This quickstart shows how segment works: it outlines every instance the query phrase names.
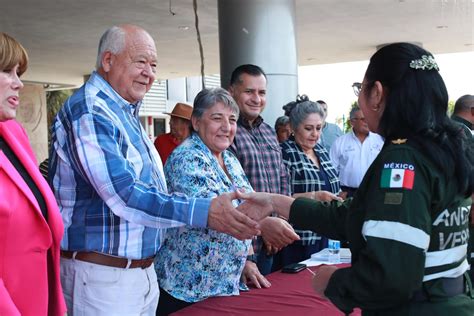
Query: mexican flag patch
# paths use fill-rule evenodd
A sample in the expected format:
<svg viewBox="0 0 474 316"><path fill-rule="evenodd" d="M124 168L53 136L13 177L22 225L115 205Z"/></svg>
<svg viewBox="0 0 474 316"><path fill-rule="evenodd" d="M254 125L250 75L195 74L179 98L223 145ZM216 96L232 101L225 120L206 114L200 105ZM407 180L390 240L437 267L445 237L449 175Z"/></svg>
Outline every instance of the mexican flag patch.
<svg viewBox="0 0 474 316"><path fill-rule="evenodd" d="M397 188L412 189L413 187L415 172L414 170L402 169L391 168L387 168L382 170L381 184L381 188Z"/></svg>

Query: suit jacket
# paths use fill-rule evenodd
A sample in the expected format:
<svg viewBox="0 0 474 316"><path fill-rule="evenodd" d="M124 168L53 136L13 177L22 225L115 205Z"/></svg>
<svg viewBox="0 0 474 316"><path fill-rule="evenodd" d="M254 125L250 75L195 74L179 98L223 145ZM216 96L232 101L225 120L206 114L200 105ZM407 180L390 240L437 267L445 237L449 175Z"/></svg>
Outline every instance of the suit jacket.
<svg viewBox="0 0 474 316"><path fill-rule="evenodd" d="M60 243L63 233L63 223L53 194L49 186L39 171L35 157L24 129L14 120L0 122L0 135L10 147L29 173L45 199L48 213L46 221L33 194L21 176L2 151L0 151L0 315L64 315L66 311L59 275Z"/></svg>

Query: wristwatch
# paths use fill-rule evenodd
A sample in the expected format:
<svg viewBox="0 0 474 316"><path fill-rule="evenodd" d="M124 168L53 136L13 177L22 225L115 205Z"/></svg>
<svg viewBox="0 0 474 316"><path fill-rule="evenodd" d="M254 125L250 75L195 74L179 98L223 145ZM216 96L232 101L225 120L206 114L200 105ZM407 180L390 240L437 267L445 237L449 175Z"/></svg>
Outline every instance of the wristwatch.
<svg viewBox="0 0 474 316"><path fill-rule="evenodd" d="M257 255L255 254L251 254L253 255L248 255L246 259L248 261L250 261L256 264L257 262Z"/></svg>

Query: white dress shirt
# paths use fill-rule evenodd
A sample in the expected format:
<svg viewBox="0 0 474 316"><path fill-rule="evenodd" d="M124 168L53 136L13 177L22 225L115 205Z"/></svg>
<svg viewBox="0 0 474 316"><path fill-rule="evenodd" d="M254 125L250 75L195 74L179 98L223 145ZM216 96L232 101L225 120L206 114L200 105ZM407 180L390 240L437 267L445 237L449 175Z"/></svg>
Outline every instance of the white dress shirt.
<svg viewBox="0 0 474 316"><path fill-rule="evenodd" d="M339 173L339 177L341 186L345 186L353 188L358 188L368 168L374 160L382 148L384 143L383 138L378 134L370 132L362 143L356 136L352 130L351 132L343 135L336 139L332 145L330 151L330 157L334 166Z"/></svg>

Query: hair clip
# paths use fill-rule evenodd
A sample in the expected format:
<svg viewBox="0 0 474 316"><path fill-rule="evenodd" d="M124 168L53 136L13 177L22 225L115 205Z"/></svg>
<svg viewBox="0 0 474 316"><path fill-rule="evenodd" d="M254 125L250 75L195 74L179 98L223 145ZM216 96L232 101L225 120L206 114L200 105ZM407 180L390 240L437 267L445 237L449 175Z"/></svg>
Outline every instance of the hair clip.
<svg viewBox="0 0 474 316"><path fill-rule="evenodd" d="M420 59L416 59L411 61L409 65L409 67L415 69L430 70L435 69L439 71L439 68L433 56L427 55L422 55Z"/></svg>

